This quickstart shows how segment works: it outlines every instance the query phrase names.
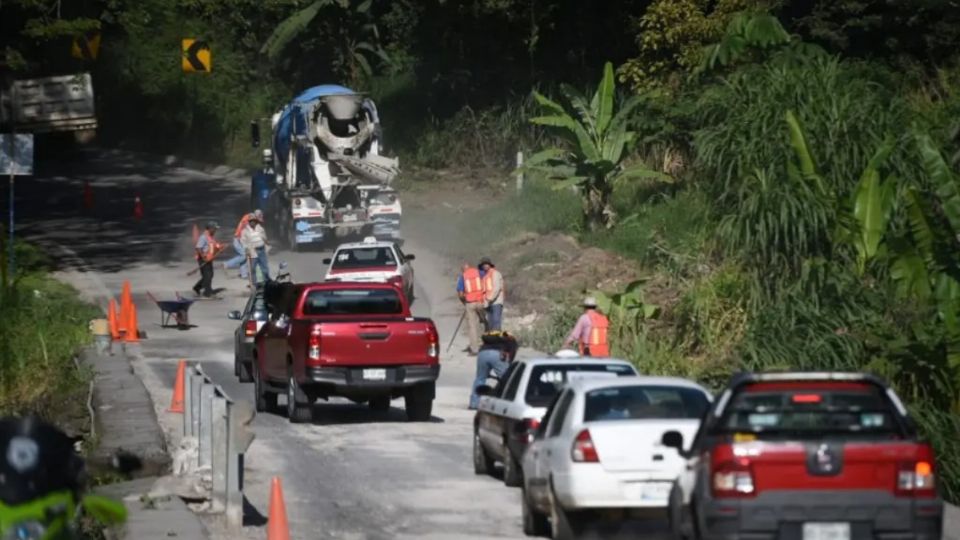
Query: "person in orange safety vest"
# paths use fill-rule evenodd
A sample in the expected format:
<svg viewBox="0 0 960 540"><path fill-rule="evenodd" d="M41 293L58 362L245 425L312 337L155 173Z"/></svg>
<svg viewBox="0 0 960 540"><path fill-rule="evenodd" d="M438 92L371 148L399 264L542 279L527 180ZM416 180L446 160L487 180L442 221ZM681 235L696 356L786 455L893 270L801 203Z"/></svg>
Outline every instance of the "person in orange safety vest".
<svg viewBox="0 0 960 540"><path fill-rule="evenodd" d="M580 317L573 329L565 340L562 348L566 348L574 341L578 342L580 354L584 356L599 357L609 357L608 333L609 323L608 319L598 311L596 299L588 296L583 302L584 312Z"/></svg>
<svg viewBox="0 0 960 540"><path fill-rule="evenodd" d="M484 285L479 269L468 264L464 264L458 285L458 295L464 306L465 311L464 316L467 322L469 341L467 352L474 357L479 351L481 344L481 320L485 308Z"/></svg>
<svg viewBox="0 0 960 540"><path fill-rule="evenodd" d="M216 222L212 221L207 223L205 232L199 237L195 246L196 256L200 271L201 276L192 289L197 296L212 297L215 292L212 286L212 282L214 274L214 267L213 262L218 253L222 250L222 246L217 242L214 236L219 227Z"/></svg>

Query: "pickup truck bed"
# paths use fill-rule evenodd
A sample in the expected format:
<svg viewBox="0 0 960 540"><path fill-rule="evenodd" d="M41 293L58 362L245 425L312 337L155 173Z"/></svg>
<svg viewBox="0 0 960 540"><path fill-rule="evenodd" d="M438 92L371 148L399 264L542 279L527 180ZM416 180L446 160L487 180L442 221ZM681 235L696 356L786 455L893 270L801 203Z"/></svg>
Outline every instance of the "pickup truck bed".
<svg viewBox="0 0 960 540"><path fill-rule="evenodd" d="M254 379L258 411L277 409L277 397L281 392L287 396L287 414L292 422L308 421L312 415L312 403L320 398L345 397L359 403L368 403L373 410L387 410L393 398L403 397L409 420L430 420L439 370L439 340L435 326L430 319L412 317L406 297L397 285L385 283L327 282L293 285L267 296L272 317L256 335Z"/></svg>

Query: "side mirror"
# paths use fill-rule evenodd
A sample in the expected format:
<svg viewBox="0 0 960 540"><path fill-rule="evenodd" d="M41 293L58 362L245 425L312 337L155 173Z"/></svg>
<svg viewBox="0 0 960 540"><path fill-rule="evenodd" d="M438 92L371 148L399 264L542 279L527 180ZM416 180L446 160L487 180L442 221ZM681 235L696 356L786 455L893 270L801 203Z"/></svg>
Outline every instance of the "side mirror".
<svg viewBox="0 0 960 540"><path fill-rule="evenodd" d="M488 396L493 395L493 388L487 385L480 385L476 390L477 395L482 396Z"/></svg>
<svg viewBox="0 0 960 540"><path fill-rule="evenodd" d="M241 320L242 318L242 314L239 310L235 310L228 313L227 318L233 320Z"/></svg>
<svg viewBox="0 0 960 540"><path fill-rule="evenodd" d="M407 259L405 260L409 260L411 261L416 259L415 255L411 254L407 254L405 258Z"/></svg>
<svg viewBox="0 0 960 540"><path fill-rule="evenodd" d="M662 435L661 444L664 446L676 449L678 452L682 452L683 448L683 437L681 433L677 431L667 431Z"/></svg>
<svg viewBox="0 0 960 540"><path fill-rule="evenodd" d="M250 124L250 129L251 143L253 148L258 148L260 145L260 134L259 125L256 120L252 120Z"/></svg>
<svg viewBox="0 0 960 540"><path fill-rule="evenodd" d="M331 262L331 258L325 258L322 260L323 264L329 265Z"/></svg>

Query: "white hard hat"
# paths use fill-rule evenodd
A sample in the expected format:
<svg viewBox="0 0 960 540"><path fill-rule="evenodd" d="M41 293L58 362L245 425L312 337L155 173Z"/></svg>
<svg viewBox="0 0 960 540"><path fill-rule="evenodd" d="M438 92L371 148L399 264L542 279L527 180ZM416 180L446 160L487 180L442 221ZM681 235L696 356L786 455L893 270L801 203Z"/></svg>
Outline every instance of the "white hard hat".
<svg viewBox="0 0 960 540"><path fill-rule="evenodd" d="M262 154L263 158L266 159L272 159L272 150L270 149L263 149Z"/></svg>
<svg viewBox="0 0 960 540"><path fill-rule="evenodd" d="M597 299L592 296L587 296L583 301L582 305L585 307L597 307Z"/></svg>

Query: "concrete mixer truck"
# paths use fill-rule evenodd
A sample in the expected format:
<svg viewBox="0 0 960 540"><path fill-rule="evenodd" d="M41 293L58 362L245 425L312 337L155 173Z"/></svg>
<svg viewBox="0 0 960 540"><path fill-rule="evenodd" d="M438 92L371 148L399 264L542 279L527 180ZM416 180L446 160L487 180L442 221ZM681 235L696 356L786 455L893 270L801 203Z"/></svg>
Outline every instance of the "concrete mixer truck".
<svg viewBox="0 0 960 540"><path fill-rule="evenodd" d="M373 101L350 89L335 85L323 85L306 89L271 117L271 149L264 149L264 157L272 160L275 184L266 189L259 185L259 198L264 201L265 221L273 236L283 239L291 251L307 244L333 245L349 237L381 236L397 239L399 235L399 214L390 212L388 221L380 217L386 192L395 200L397 194L388 186L399 172L399 159L380 156L381 130L378 113ZM251 122L253 146L259 147L259 123Z"/></svg>

